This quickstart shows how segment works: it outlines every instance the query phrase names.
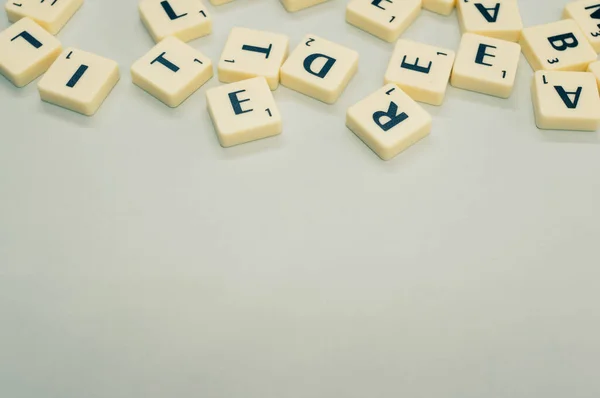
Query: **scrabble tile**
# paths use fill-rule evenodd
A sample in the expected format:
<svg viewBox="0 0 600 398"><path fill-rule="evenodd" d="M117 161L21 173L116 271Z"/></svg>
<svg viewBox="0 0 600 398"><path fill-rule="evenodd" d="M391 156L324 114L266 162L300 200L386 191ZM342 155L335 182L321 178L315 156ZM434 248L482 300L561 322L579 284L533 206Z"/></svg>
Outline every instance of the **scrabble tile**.
<svg viewBox="0 0 600 398"><path fill-rule="evenodd" d="M513 88L520 55L520 44L494 38L469 33L465 33L462 37L451 76L451 84L456 87L504 98L509 98Z"/></svg>
<svg viewBox="0 0 600 398"><path fill-rule="evenodd" d="M170 107L177 107L213 76L212 62L203 54L175 37L168 37L159 43L131 66L132 82Z"/></svg>
<svg viewBox="0 0 600 398"><path fill-rule="evenodd" d="M38 87L42 100L89 116L94 114L119 80L119 70L116 62L78 49L68 48L59 56L39 82Z"/></svg>
<svg viewBox="0 0 600 398"><path fill-rule="evenodd" d="M536 71L531 88L536 125L541 129L582 130L596 131L600 119L600 100L597 83L594 75L588 72L558 71Z"/></svg>
<svg viewBox="0 0 600 398"><path fill-rule="evenodd" d="M347 5L346 12L346 21L351 24L369 33L386 41L391 42L395 41L414 21L421 12L421 0L353 0Z"/></svg>
<svg viewBox="0 0 600 398"><path fill-rule="evenodd" d="M291 54L280 70L282 85L329 104L336 102L347 85L358 69L358 53L355 51L313 35L307 35Z"/></svg>
<svg viewBox="0 0 600 398"><path fill-rule="evenodd" d="M430 133L431 127L431 116L405 93L394 84L387 84L348 109L346 117L346 125L352 131L383 160L389 160Z"/></svg>
<svg viewBox="0 0 600 398"><path fill-rule="evenodd" d="M597 53L600 52L600 0L582 0L568 3L565 7L563 14L563 18L568 19L573 19L578 25L584 35Z"/></svg>
<svg viewBox="0 0 600 398"><path fill-rule="evenodd" d="M169 36L174 36L185 42L207 35L212 31L212 20L205 5L199 0L142 0L139 4L139 10L142 21L153 38L157 43Z"/></svg>
<svg viewBox="0 0 600 398"><path fill-rule="evenodd" d="M384 77L385 84L395 83L414 100L440 106L444 99L445 94L456 53L450 50L402 39L397 42Z"/></svg>
<svg viewBox="0 0 600 398"><path fill-rule="evenodd" d="M28 18L23 18L0 33L0 73L15 85L19 87L25 86L45 72L60 54L62 49L61 43L53 36L38 25L32 20Z"/></svg>
<svg viewBox="0 0 600 398"><path fill-rule="evenodd" d="M509 41L518 42L523 26L518 6L517 0L457 0L457 10L459 22L462 32L474 33Z"/></svg>
<svg viewBox="0 0 600 398"><path fill-rule="evenodd" d="M274 33L236 27L231 30L220 59L218 66L219 80L226 83L234 82L258 76L264 76L272 90L277 89L279 82L280 68L288 54L289 40L287 36Z"/></svg>
<svg viewBox="0 0 600 398"><path fill-rule="evenodd" d="M284 7L288 12L295 12L315 5L323 3L328 0L280 0Z"/></svg>
<svg viewBox="0 0 600 398"><path fill-rule="evenodd" d="M591 63L588 67L588 71L592 73L595 77L597 81L599 89L600 89L600 61L598 61Z"/></svg>
<svg viewBox="0 0 600 398"><path fill-rule="evenodd" d="M215 6L217 6L225 4L230 2L234 0L210 0L210 3Z"/></svg>
<svg viewBox="0 0 600 398"><path fill-rule="evenodd" d="M590 63L596 60L596 53L586 39L581 30L573 20L568 19L547 24L530 27L523 29L520 41L523 53L531 66L535 70L561 70L584 71Z"/></svg>
<svg viewBox="0 0 600 398"><path fill-rule="evenodd" d="M225 85L207 90L206 94L208 111L213 122L220 144L224 147L228 147L280 134L282 130L282 120L270 89L265 78L261 76Z"/></svg>
<svg viewBox="0 0 600 398"><path fill-rule="evenodd" d="M455 6L456 0L422 0L422 7L430 11L443 15L449 15L454 10Z"/></svg>
<svg viewBox="0 0 600 398"><path fill-rule="evenodd" d="M52 34L57 34L82 5L84 0L8 0L5 6L8 18L10 22L15 22L23 18L27 17L32 19L46 30Z"/></svg>

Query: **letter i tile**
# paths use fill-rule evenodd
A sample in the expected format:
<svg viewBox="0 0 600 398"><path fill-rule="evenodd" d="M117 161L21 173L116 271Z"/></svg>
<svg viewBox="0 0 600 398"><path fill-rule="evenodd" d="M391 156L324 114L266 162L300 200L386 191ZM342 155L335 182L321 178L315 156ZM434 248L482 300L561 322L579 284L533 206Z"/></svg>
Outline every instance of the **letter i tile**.
<svg viewBox="0 0 600 398"><path fill-rule="evenodd" d="M88 116L94 115L120 78L117 62L97 55L68 47L58 58L47 71L38 84L41 99L45 101Z"/></svg>
<svg viewBox="0 0 600 398"><path fill-rule="evenodd" d="M280 70L282 85L329 104L335 103L347 85L358 69L358 53L355 51L313 35L307 35L291 54Z"/></svg>
<svg viewBox="0 0 600 398"><path fill-rule="evenodd" d="M347 110L346 123L347 127L353 132L383 160L389 160L430 133L431 127L431 117L425 110L394 84L388 84L351 107Z"/></svg>

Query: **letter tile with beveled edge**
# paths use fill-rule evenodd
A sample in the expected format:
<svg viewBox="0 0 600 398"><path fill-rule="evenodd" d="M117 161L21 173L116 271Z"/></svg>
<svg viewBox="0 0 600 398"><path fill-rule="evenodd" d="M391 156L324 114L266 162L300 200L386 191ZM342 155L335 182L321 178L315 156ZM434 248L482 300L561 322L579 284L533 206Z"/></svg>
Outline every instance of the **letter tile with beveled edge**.
<svg viewBox="0 0 600 398"><path fill-rule="evenodd" d="M597 62L590 63L588 67L588 71L592 73L595 77L597 81L599 89L600 89L600 61L595 61Z"/></svg>
<svg viewBox="0 0 600 398"><path fill-rule="evenodd" d="M581 0L567 3L563 12L563 18L568 19L572 19L577 23L581 30L596 52L600 52L600 0Z"/></svg>
<svg viewBox="0 0 600 398"><path fill-rule="evenodd" d="M302 10L325 2L329 0L280 0L286 11L290 12L294 12Z"/></svg>
<svg viewBox="0 0 600 398"><path fill-rule="evenodd" d="M207 35L212 32L212 20L205 5L199 0L141 0L139 7L140 16L144 24L155 42L159 42L168 36L174 36L185 42Z"/></svg>
<svg viewBox="0 0 600 398"><path fill-rule="evenodd" d="M0 33L0 74L4 75L11 82L18 87L22 87L28 84L45 72L60 54L62 50L61 43L52 35L46 31L32 20L28 18L23 18Z"/></svg>
<svg viewBox="0 0 600 398"><path fill-rule="evenodd" d="M457 10L460 27L463 33L473 33L514 42L518 42L523 26L517 0L457 0Z"/></svg>
<svg viewBox="0 0 600 398"><path fill-rule="evenodd" d="M414 21L421 12L421 0L353 0L347 5L346 12L346 21L351 24L377 37L389 42L395 41Z"/></svg>
<svg viewBox="0 0 600 398"><path fill-rule="evenodd" d="M83 4L83 0L21 0L17 1L13 0L8 0L5 7L9 21L14 22L26 17L31 18L51 34L57 34Z"/></svg>
<svg viewBox="0 0 600 398"><path fill-rule="evenodd" d="M456 53L450 50L402 39L400 39L396 44L384 78L385 83L395 83L414 100L440 106L444 99Z"/></svg>
<svg viewBox="0 0 600 398"><path fill-rule="evenodd" d="M244 28L234 27L231 31L222 53L218 66L219 80L226 83L238 81L258 76L264 76L273 91L279 86L280 69L287 56L289 44L288 37L280 34Z"/></svg>
<svg viewBox="0 0 600 398"><path fill-rule="evenodd" d="M38 88L42 100L88 116L94 115L120 78L117 62L82 50L67 48L52 65L38 83Z"/></svg>
<svg viewBox="0 0 600 398"><path fill-rule="evenodd" d="M422 0L422 7L430 11L443 15L450 15L455 8L456 0Z"/></svg>
<svg viewBox="0 0 600 398"><path fill-rule="evenodd" d="M596 131L600 119L600 100L597 83L593 74L586 72L560 71L536 71L531 88L536 125L541 129L580 130L587 131Z"/></svg>
<svg viewBox="0 0 600 398"><path fill-rule="evenodd" d="M280 70L281 78L281 84L289 88L329 104L335 103L347 85L358 69L358 53L355 51L313 35L307 35L291 54Z"/></svg>
<svg viewBox="0 0 600 398"><path fill-rule="evenodd" d="M261 76L209 89L206 93L208 111L213 122L220 144L224 147L228 147L280 134L282 130L282 120L271 91L264 77Z"/></svg>
<svg viewBox="0 0 600 398"><path fill-rule="evenodd" d="M520 42L523 53L534 71L541 70L561 70L584 71L590 63L596 60L597 55L574 20L568 19L547 24L524 28L522 32Z"/></svg>
<svg viewBox="0 0 600 398"><path fill-rule="evenodd" d="M212 61L194 48L174 37L168 37L159 43L131 66L132 82L170 107L177 107L210 79L213 75Z"/></svg>
<svg viewBox="0 0 600 398"><path fill-rule="evenodd" d="M515 80L520 54L520 46L516 43L480 35L466 33L462 36L451 76L451 84L455 87L508 99L512 92Z"/></svg>
<svg viewBox="0 0 600 398"><path fill-rule="evenodd" d="M383 160L389 160L430 133L431 127L431 117L425 110L394 84L388 84L349 108L346 115L346 125L353 132Z"/></svg>

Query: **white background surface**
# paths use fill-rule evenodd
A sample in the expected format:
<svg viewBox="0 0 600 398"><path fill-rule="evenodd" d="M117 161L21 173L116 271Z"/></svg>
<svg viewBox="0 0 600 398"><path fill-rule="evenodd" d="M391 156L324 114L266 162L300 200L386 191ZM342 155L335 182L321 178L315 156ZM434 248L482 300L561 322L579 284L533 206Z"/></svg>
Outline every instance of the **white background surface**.
<svg viewBox="0 0 600 398"><path fill-rule="evenodd" d="M214 34L191 43L216 62L231 26L244 26L289 34L292 48L309 32L360 51L359 72L335 106L329 106L282 87L274 93L284 119L284 133L279 137L227 149L220 148L205 108L205 89L219 84L216 77L176 110L168 108L130 83L129 66L154 45L139 20L135 0L89 0L58 36L64 44L118 60L123 78L93 119L40 102L35 83L21 90L0 78L0 396L8 398L192 398L363 398L367 397L522 398L542 397L597 398L600 394L600 251L600 149L597 133L547 132L535 128L529 93L532 71L522 57L514 93L508 101L449 87L443 107L425 106L435 119L431 135L389 163L380 160L344 126L345 109L381 86L392 46L344 23L344 2L337 0L291 15L276 0L240 1L213 8ZM445 18L425 11L403 37L456 49L460 36L455 14ZM525 26L560 19L564 1L519 1Z"/></svg>

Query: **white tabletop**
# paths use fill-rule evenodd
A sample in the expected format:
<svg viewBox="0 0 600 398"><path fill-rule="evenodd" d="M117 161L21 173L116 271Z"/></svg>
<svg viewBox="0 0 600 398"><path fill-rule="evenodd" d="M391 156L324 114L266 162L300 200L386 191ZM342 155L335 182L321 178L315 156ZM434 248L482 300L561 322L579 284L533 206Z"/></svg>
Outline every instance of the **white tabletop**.
<svg viewBox="0 0 600 398"><path fill-rule="evenodd" d="M434 397L455 398L597 398L600 394L599 362L600 348L600 251L600 149L598 133L541 131L535 128L529 90L533 72L522 56L512 98L505 100L449 87L443 107L424 106L433 116L432 134L390 162L383 162L345 127L345 109L380 87L393 46L344 23L344 1L337 0L289 15L277 0L238 0L220 7L209 6L214 18L214 33L190 43L216 62L231 27L240 26L286 33L293 47L309 32L359 51L359 72L337 103L329 106L280 86L274 94L283 116L283 135L227 149L220 148L205 106L205 90L220 84L215 77L176 110L167 107L132 84L128 68L154 44L139 20L135 0L89 0L57 37L65 44L117 60L123 77L95 117L88 118L40 101L35 83L19 90L0 77L0 396L8 398L234 398ZM455 13L447 18L425 11L402 37L456 49L460 35ZM564 0L519 0L525 27L560 19ZM0 30L9 24L0 17Z"/></svg>

